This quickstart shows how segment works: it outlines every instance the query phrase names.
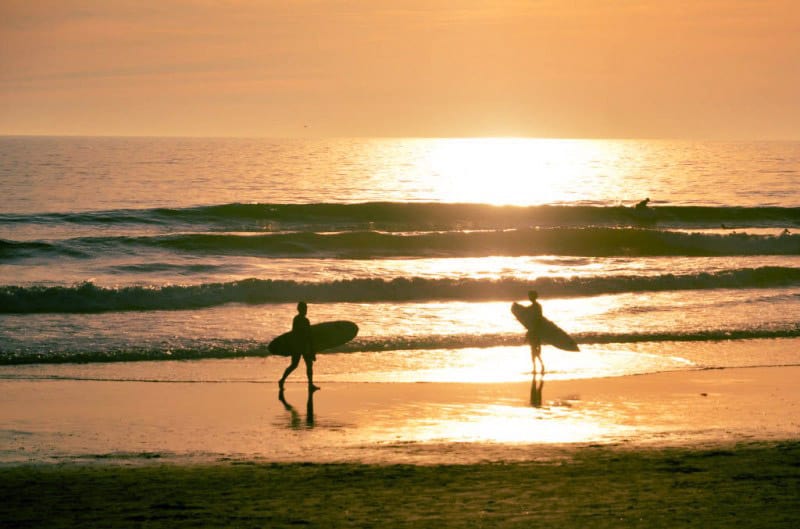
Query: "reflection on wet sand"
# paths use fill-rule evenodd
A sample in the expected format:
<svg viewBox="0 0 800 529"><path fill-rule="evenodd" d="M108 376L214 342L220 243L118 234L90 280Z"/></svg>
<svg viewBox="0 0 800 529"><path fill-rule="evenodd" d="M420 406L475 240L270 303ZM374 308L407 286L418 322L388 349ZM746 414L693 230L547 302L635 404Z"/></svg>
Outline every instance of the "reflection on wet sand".
<svg viewBox="0 0 800 529"><path fill-rule="evenodd" d="M306 415L305 424L301 424L301 418L300 414L293 405L290 404L285 398L285 394L282 389L279 393L279 400L290 414L290 428L294 429L313 428L315 423L314 412L314 395L315 391L309 390L308 393L306 405Z"/></svg>
<svg viewBox="0 0 800 529"><path fill-rule="evenodd" d="M544 395L544 377L537 375L527 384L457 384L409 385L413 390L386 401L384 406L370 406L368 410L359 408L354 416L362 436L375 443L413 443L417 448L426 443L486 443L499 444L546 443L578 443L617 439L628 435L629 427L620 421L614 410L583 399L581 395L563 390L564 382L548 381L549 393ZM327 408L329 404L326 399L323 405Z"/></svg>
<svg viewBox="0 0 800 529"><path fill-rule="evenodd" d="M800 367L791 367L680 371L639 376L563 381L549 375L545 385L540 378L518 382L486 384L462 383L326 383L324 391L301 407L305 391L299 383L290 385L282 399L275 398L274 383L169 383L68 380L0 380L0 422L6 430L0 431L0 462L63 461L67 458L128 457L132 454L156 454L165 457L217 460L221 457L254 457L277 461L455 462L541 458L548 445L624 443L628 446L665 445L797 438L800 410Z"/></svg>
<svg viewBox="0 0 800 529"><path fill-rule="evenodd" d="M547 378L537 374L524 383L484 384L453 383L417 384L328 384L324 395L315 401L313 393L307 396L305 414L300 406L294 407L287 399L302 398L303 393L279 394L281 417L275 426L288 435L298 435L304 451L310 446L324 446L341 455L343 446L410 448L423 451L423 445L438 446L444 443L474 443L491 446L499 452L524 445L589 443L662 442L667 438L684 442L686 438L711 435L721 427L717 420L720 388L714 377L712 387L695 382L708 377L698 372L675 372L670 374L569 381ZM719 377L727 384L729 377Z"/></svg>
<svg viewBox="0 0 800 529"><path fill-rule="evenodd" d="M542 392L544 384L544 376L538 376L534 373L531 383L530 403L532 407L539 408L542 406Z"/></svg>

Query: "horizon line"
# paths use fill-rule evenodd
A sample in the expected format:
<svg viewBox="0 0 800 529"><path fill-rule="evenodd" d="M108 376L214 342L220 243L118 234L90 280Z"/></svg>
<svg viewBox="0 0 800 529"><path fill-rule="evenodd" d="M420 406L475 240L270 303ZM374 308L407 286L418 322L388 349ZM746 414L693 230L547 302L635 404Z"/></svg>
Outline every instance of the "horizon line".
<svg viewBox="0 0 800 529"><path fill-rule="evenodd" d="M725 142L737 143L742 142L800 142L800 137L794 138L694 137L653 137L643 136L639 137L569 136L484 135L356 135L331 135L321 136L301 135L295 136L263 135L193 135L171 134L91 134L69 133L0 133L0 138L65 138L106 139L154 139L217 140L307 140L311 141L334 140L488 140L536 140L559 141L640 141Z"/></svg>

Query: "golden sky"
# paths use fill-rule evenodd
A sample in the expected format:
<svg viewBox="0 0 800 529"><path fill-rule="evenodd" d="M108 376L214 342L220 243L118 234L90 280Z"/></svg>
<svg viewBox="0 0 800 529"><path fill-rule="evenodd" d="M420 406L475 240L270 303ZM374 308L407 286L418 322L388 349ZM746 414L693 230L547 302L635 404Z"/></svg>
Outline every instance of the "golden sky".
<svg viewBox="0 0 800 529"><path fill-rule="evenodd" d="M0 134L163 135L202 136L510 136L643 138L800 139L800 1L794 0L359 0L0 0Z"/></svg>

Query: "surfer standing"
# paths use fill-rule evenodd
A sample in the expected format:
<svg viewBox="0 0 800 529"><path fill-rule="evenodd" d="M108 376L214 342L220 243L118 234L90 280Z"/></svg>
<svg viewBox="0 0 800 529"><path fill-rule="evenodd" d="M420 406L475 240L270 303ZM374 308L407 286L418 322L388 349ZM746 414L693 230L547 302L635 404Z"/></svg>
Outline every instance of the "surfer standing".
<svg viewBox="0 0 800 529"><path fill-rule="evenodd" d="M544 365L541 356L541 342L540 327L542 319L542 306L537 302L538 292L532 289L528 293L528 297L532 304L525 309L531 314L530 320L532 324L529 328L526 334L526 340L529 344L531 349L531 355L533 366L533 372L536 373L536 360L538 359L541 369L543 375L544 373Z"/></svg>
<svg viewBox="0 0 800 529"><path fill-rule="evenodd" d="M281 392L283 391L286 378L298 367L301 356L305 362L309 391L315 391L321 388L313 384L313 363L316 359L312 349L310 320L306 317L307 311L307 304L302 301L297 304L298 314L294 317L291 330L293 345L293 349L291 357L291 363L287 368L279 382L279 387Z"/></svg>

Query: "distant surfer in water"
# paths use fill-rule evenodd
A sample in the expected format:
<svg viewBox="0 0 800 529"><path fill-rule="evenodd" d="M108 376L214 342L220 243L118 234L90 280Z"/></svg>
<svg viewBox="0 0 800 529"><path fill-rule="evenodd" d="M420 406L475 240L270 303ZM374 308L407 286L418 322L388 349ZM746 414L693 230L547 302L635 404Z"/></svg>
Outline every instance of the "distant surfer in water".
<svg viewBox="0 0 800 529"><path fill-rule="evenodd" d="M297 368L302 357L305 363L308 382L309 391L315 391L321 388L313 384L313 363L316 359L312 349L310 320L306 317L307 311L307 303L300 301L297 306L298 314L294 317L292 325L292 335L294 346L291 357L291 363L287 368L279 382L279 388L282 393L285 381L290 374Z"/></svg>
<svg viewBox="0 0 800 529"><path fill-rule="evenodd" d="M633 209L633 215L635 219L639 222L646 223L652 223L656 221L656 214L654 209L649 207L650 198L649 197L642 200L635 205Z"/></svg>
<svg viewBox="0 0 800 529"><path fill-rule="evenodd" d="M533 373L536 374L536 360L538 359L541 369L542 376L545 371L543 362L541 358L541 338L539 330L542 318L542 306L537 302L538 293L535 289L528 292L528 297L531 302L530 306L525 308L531 315L532 326L528 330L526 334L526 340L529 344L531 349L531 355L533 366Z"/></svg>

